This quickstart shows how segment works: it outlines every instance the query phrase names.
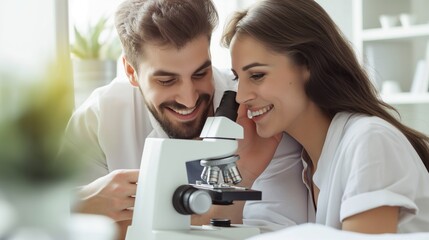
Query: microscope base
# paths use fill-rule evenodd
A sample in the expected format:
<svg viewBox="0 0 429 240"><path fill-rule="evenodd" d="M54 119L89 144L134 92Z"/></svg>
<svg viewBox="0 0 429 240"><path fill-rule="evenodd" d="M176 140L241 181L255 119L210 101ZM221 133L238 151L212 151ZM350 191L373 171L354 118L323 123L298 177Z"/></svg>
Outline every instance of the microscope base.
<svg viewBox="0 0 429 240"><path fill-rule="evenodd" d="M208 225L198 226L193 226L188 230L153 230L151 234L147 234L146 236L134 236L132 226L129 227L127 235L126 240L171 240L171 239L178 240L243 240L259 234L260 234L260 228L233 224L232 223L231 227L216 227Z"/></svg>

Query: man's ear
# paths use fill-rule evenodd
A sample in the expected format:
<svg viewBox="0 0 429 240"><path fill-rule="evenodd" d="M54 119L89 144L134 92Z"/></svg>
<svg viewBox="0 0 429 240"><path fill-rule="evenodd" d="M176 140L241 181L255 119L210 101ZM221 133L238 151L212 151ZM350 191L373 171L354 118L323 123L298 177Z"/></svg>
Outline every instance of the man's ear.
<svg viewBox="0 0 429 240"><path fill-rule="evenodd" d="M137 87L139 86L137 77L137 73L134 68L128 61L125 56L122 56L122 61L125 72L132 86Z"/></svg>

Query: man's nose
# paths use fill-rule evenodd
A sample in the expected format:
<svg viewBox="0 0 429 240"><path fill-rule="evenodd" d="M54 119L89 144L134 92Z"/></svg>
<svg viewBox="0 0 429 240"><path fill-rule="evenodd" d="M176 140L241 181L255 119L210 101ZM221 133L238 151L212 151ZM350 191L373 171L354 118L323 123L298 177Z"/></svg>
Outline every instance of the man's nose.
<svg viewBox="0 0 429 240"><path fill-rule="evenodd" d="M188 80L183 81L179 89L179 93L177 94L176 101L177 102L187 107L187 108L191 108L195 106L199 96L197 89L194 82L190 79L186 79Z"/></svg>

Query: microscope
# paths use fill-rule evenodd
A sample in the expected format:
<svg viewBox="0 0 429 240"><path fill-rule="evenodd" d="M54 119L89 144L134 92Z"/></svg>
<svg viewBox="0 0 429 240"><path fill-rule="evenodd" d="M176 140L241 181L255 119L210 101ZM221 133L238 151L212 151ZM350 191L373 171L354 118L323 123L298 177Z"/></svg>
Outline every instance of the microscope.
<svg viewBox="0 0 429 240"><path fill-rule="evenodd" d="M226 91L214 116L207 119L200 136L201 140L147 138L143 152L134 208L132 223L128 228L126 240L194 240L245 239L260 233L259 228L235 224L229 224L228 220L213 219L211 225L191 226L191 214L205 214L213 204L231 205L234 200L261 200L261 192L241 187L233 186L241 181L241 177L235 162L240 158L236 153L238 145L236 139L243 139L243 128L235 122L238 105L235 101L235 91ZM187 184L186 162L199 160L204 169L201 175L202 181L198 181L194 184Z"/></svg>

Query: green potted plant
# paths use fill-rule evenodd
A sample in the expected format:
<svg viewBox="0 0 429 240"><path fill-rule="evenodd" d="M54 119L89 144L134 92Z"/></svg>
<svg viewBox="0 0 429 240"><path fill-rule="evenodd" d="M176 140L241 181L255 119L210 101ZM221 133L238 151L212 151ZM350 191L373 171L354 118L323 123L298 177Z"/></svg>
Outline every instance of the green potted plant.
<svg viewBox="0 0 429 240"><path fill-rule="evenodd" d="M0 137L1 141L0 148L0 183L12 182L17 185L41 185L59 182L63 179L68 179L75 171L74 162L67 159L60 159L58 154L65 128L73 109L73 94L67 72L59 69L31 79L8 73L0 73L3 80L0 92L0 108L2 112L0 116Z"/></svg>
<svg viewBox="0 0 429 240"><path fill-rule="evenodd" d="M73 96L70 66L59 61L54 65L50 65L43 74L19 75L21 73L0 71L1 86L0 93L0 197L10 203L13 215L13 219L2 219L6 221L16 221L9 226L15 227L14 231L24 228L38 229L53 237L52 239L60 239L65 230L66 216L70 214L70 206L71 186L81 167L79 160L70 152L59 154L63 142L64 132L73 108Z"/></svg>
<svg viewBox="0 0 429 240"><path fill-rule="evenodd" d="M75 87L75 92L76 104L78 105L96 88L106 84L116 76L116 64L121 52L121 45L118 37L112 25L108 25L108 17L102 17L93 25L89 24L88 28L84 31L80 30L74 25L74 33L75 39L70 48L72 58Z"/></svg>

